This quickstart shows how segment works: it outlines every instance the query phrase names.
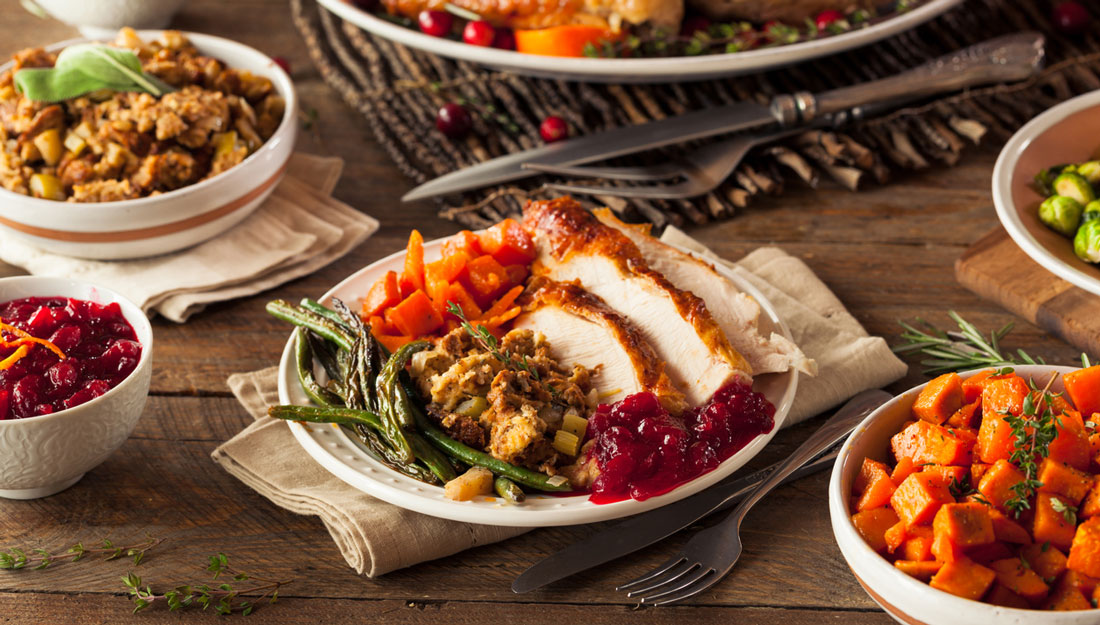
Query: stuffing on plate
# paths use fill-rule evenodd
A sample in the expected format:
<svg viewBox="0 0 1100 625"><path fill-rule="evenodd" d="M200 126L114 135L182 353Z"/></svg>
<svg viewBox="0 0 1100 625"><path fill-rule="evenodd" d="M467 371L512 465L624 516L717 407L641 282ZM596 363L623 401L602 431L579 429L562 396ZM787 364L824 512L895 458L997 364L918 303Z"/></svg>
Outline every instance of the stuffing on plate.
<svg viewBox="0 0 1100 625"><path fill-rule="evenodd" d="M55 103L31 101L16 89L13 75L21 68L52 68L58 55L36 47L16 53L13 67L0 75L0 185L11 191L47 199L75 202L99 202L132 199L170 191L204 180L238 164L270 138L282 120L286 104L269 79L228 67L221 61L201 54L179 31L164 31L163 41L144 42L129 28L122 30L111 45L135 52L145 71L177 89L158 98L147 93L100 91Z"/></svg>

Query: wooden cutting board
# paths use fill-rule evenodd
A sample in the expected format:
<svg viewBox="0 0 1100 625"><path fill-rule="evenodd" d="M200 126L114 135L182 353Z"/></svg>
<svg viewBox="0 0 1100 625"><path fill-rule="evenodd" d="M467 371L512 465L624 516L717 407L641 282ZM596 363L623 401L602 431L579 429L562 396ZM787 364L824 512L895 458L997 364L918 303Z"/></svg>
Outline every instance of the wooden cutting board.
<svg viewBox="0 0 1100 625"><path fill-rule="evenodd" d="M1100 297L1075 286L1047 271L1024 253L1011 239L1004 229L998 227L972 245L955 263L956 278L962 285L984 298L993 301L1092 356L1100 356Z"/></svg>

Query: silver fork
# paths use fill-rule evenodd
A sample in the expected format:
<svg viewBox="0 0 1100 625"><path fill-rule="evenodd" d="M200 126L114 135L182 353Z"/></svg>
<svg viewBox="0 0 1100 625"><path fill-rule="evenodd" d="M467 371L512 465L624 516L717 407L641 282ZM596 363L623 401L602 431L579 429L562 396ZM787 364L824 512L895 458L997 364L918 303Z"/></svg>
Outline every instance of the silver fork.
<svg viewBox="0 0 1100 625"><path fill-rule="evenodd" d="M705 194L720 185L736 168L753 147L806 131L810 127L786 128L768 132L736 135L724 140L708 144L674 161L645 166L607 167L561 166L538 163L524 163L523 168L568 177L587 177L626 181L650 181L683 177L684 181L672 184L617 186L595 186L553 183L547 183L548 188L564 192L650 199L683 199Z"/></svg>
<svg viewBox="0 0 1100 625"><path fill-rule="evenodd" d="M799 467L843 438L866 414L859 410L847 410L866 401L881 402L882 391L865 391L857 396L831 418L812 435L752 493L747 496L722 522L698 533L675 555L652 571L617 587L618 591L628 591L627 596L633 598L639 596L641 605L665 605L680 602L705 591L722 579L733 567L742 552L742 545L739 532L742 521L749 509Z"/></svg>

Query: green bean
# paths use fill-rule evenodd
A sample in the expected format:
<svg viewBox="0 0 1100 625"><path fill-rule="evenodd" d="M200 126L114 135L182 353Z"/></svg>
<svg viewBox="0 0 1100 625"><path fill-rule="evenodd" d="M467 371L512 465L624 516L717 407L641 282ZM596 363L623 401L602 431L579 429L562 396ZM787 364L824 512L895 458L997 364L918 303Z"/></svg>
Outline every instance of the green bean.
<svg viewBox="0 0 1100 625"><path fill-rule="evenodd" d="M367 446L368 453L378 461L392 469L415 479L431 484L439 484L443 481L432 471L419 464L402 462L393 448L388 445L376 431L357 423L354 428L359 437Z"/></svg>
<svg viewBox="0 0 1100 625"><path fill-rule="evenodd" d="M291 405L276 405L268 408L268 415L279 419L317 423L335 423L343 425L353 425L359 423L370 427L376 431L383 432L382 420L379 416L369 411L337 407L322 407Z"/></svg>
<svg viewBox="0 0 1100 625"><path fill-rule="evenodd" d="M267 312L275 317L291 323L311 330L320 336L335 343L344 350L350 350L353 342L353 337L345 330L327 318L313 312L294 305L284 300L273 300L266 305Z"/></svg>
<svg viewBox="0 0 1100 625"><path fill-rule="evenodd" d="M522 489L513 481L505 477L497 477L494 481L494 488L495 492L509 503L516 504L522 503L526 499L526 495Z"/></svg>
<svg viewBox="0 0 1100 625"><path fill-rule="evenodd" d="M313 365L314 355L307 337L309 331L298 326L295 330L296 356L296 366L298 378L302 388L312 401L320 406L331 407L338 406L342 403L341 399L328 390L322 387L316 382L313 372Z"/></svg>
<svg viewBox="0 0 1100 625"><path fill-rule="evenodd" d="M343 327L349 331L352 329L346 322L340 314L333 310L321 304L315 300L308 298L303 298L299 303L300 307L304 309L318 314Z"/></svg>
<svg viewBox="0 0 1100 625"><path fill-rule="evenodd" d="M505 477L521 485L544 491L567 492L573 490L567 481L556 486L549 483L550 476L516 466L469 447L449 437L439 428L433 424L418 410L413 410L417 425L421 434L430 442L452 457L472 466L480 466L488 469L499 476Z"/></svg>
<svg viewBox="0 0 1100 625"><path fill-rule="evenodd" d="M441 482L445 483L455 478L457 474L446 456L416 433L407 433L408 439L418 460L424 464Z"/></svg>
<svg viewBox="0 0 1100 625"><path fill-rule="evenodd" d="M319 337L314 333L307 331L305 334L316 359L321 364L330 380L338 380L343 377L338 356L338 352L333 344Z"/></svg>
<svg viewBox="0 0 1100 625"><path fill-rule="evenodd" d="M362 336L357 336L354 340L347 359L342 382L344 386L345 393L344 397L346 405L351 408L360 409L370 409L380 415L384 414L378 410L376 406L368 406L366 399L363 394L363 369L360 362L361 352Z"/></svg>
<svg viewBox="0 0 1100 625"><path fill-rule="evenodd" d="M399 375L410 358L416 353L431 346L427 341L414 341L404 345L392 354L380 372L376 382L380 399L384 397L389 403L398 422L402 427L411 428L416 426L408 396L404 393L404 385L399 385L398 381Z"/></svg>
<svg viewBox="0 0 1100 625"><path fill-rule="evenodd" d="M386 385L386 370L396 357L396 353L383 367L381 372L375 378L378 411L384 428L384 433L397 450L405 454L408 463L414 459L415 455L403 431L401 421L398 416L394 400L395 394L394 384Z"/></svg>

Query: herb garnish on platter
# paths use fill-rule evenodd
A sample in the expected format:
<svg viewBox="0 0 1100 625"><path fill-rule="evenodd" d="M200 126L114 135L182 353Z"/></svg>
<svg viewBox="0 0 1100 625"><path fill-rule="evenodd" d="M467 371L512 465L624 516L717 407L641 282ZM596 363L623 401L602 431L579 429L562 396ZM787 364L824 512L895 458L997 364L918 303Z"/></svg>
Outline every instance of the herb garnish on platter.
<svg viewBox="0 0 1100 625"><path fill-rule="evenodd" d="M176 89L154 76L144 72L137 56L131 51L100 44L85 43L68 46L58 54L54 68L23 68L14 74L15 87L30 100L45 102L58 102L101 90L124 92L143 92L159 97Z"/></svg>

